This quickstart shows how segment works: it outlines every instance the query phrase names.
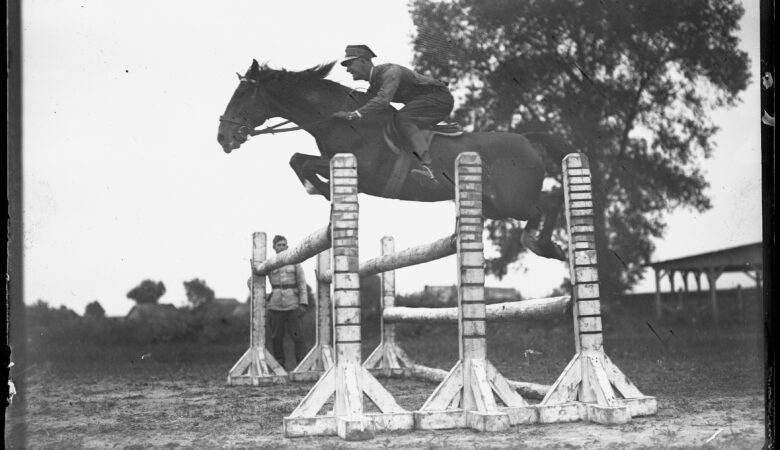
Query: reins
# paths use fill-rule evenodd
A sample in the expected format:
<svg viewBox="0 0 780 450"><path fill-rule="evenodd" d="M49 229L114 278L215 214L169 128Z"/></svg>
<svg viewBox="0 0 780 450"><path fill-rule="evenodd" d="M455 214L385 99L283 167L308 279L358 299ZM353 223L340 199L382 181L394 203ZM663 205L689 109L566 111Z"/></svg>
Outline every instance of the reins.
<svg viewBox="0 0 780 450"><path fill-rule="evenodd" d="M240 126L239 133L245 136L256 136L266 134L272 134L295 131L302 130L312 126L318 125L331 119L330 117L305 124L279 129L280 127L294 122L290 120L286 120L277 124L260 129L251 129L250 125L245 121L240 121L234 118L222 115L219 121L226 122L235 124ZM251 103L254 104L256 96L259 94L265 104L269 103L264 93L259 87L256 80L246 78L239 75L240 81L246 81L254 84L254 89L252 94ZM351 99L354 89L347 95ZM245 134L240 131L246 130Z"/></svg>

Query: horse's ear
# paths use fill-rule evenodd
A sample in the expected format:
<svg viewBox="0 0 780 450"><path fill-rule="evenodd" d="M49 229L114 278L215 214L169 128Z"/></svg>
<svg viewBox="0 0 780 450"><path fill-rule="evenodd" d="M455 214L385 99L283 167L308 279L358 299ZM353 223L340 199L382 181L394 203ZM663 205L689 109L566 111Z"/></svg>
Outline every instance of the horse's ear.
<svg viewBox="0 0 780 450"><path fill-rule="evenodd" d="M253 59L253 61L250 69L252 73L256 73L260 71L260 66L256 59Z"/></svg>
<svg viewBox="0 0 780 450"><path fill-rule="evenodd" d="M236 74L240 82L243 78L242 75L240 75L237 71Z"/></svg>

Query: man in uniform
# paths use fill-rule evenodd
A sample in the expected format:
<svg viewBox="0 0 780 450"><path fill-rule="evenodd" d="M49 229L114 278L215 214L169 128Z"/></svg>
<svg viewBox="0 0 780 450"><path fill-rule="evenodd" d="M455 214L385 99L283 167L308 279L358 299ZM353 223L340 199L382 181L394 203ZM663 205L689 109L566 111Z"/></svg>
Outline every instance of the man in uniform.
<svg viewBox="0 0 780 450"><path fill-rule="evenodd" d="M396 122L401 132L411 145L413 154L418 158L422 168L410 171L422 183L433 184L437 182L430 168L431 160L426 142L420 130L421 127L430 127L450 116L454 105L454 99L445 83L415 72L405 67L395 64L382 64L374 66L370 59L376 56L370 48L364 45L350 45L346 47L345 58L341 63L352 76L354 80L364 80L369 82L368 94L374 96L371 100L357 110L349 112L339 111L333 116L347 120L357 120L383 110L392 102L403 103L404 107L399 110L396 117Z"/></svg>
<svg viewBox="0 0 780 450"><path fill-rule="evenodd" d="M294 342L296 365L304 358L306 349L301 332L301 319L308 306L308 292L303 270L300 264L295 264L281 267L269 273L268 277L272 290L267 303L269 326L272 340L273 354L278 363L285 368L285 361L284 342L285 332L289 332ZM286 238L277 234L273 239L273 247L277 254L288 249Z"/></svg>

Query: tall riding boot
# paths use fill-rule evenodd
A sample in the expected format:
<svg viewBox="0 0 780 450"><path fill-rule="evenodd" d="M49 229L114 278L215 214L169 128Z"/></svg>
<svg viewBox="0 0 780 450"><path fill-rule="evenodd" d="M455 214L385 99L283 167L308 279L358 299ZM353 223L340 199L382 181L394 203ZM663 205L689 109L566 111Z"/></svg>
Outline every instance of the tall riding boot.
<svg viewBox="0 0 780 450"><path fill-rule="evenodd" d="M411 170L412 175L425 185L434 185L438 183L430 167L431 163L431 157L428 151L428 146L422 132L414 123L409 120L401 119L397 121L399 128L407 139L412 148L412 153L418 158L421 168Z"/></svg>

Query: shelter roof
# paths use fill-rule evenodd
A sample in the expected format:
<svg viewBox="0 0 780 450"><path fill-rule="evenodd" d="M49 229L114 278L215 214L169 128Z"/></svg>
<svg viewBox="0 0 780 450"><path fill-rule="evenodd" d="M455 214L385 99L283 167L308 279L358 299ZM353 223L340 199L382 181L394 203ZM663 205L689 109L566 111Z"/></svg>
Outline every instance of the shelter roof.
<svg viewBox="0 0 780 450"><path fill-rule="evenodd" d="M725 272L739 272L763 269L763 242L758 242L725 249L667 260L653 262L645 265L657 270L696 271L703 271L711 268Z"/></svg>

